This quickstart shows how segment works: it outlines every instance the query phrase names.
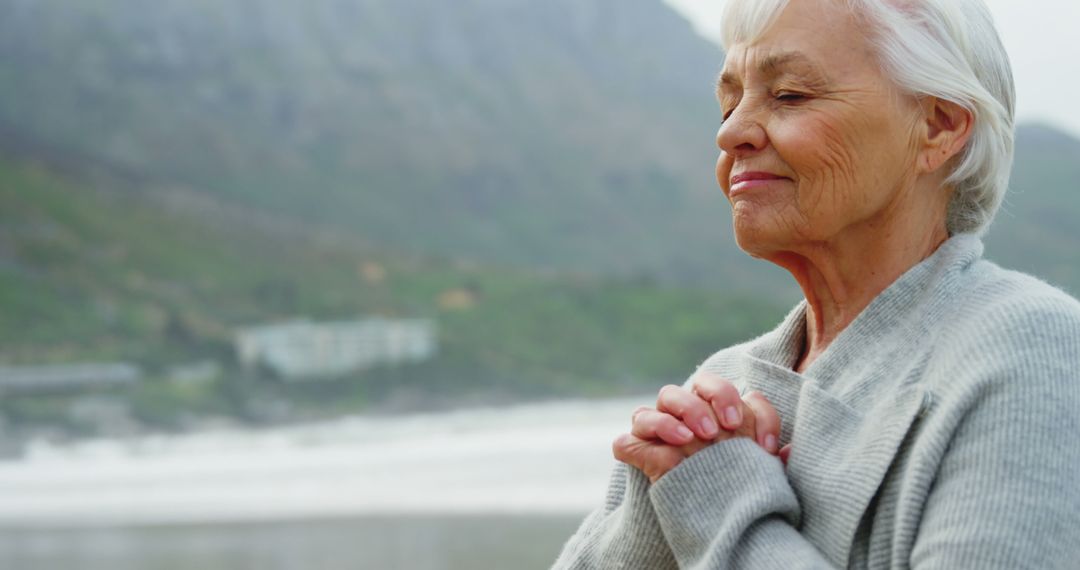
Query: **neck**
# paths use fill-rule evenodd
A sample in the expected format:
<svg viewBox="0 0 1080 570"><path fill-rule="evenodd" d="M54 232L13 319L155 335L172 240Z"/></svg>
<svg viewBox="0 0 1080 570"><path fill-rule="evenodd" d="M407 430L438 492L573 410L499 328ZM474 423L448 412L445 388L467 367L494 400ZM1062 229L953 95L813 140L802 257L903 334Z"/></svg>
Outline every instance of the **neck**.
<svg viewBox="0 0 1080 570"><path fill-rule="evenodd" d="M931 255L949 237L941 217L932 222L904 217L863 223L845 230L843 234L827 241L817 242L775 255L771 260L788 270L796 279L807 301L805 350L794 369L803 372L857 316L878 295L909 269Z"/></svg>

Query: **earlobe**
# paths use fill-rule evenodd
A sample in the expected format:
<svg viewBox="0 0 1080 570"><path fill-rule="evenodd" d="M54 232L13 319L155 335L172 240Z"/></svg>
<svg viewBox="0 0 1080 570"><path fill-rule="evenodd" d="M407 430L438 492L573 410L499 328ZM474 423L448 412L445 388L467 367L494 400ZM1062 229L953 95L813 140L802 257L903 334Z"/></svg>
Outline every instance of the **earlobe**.
<svg viewBox="0 0 1080 570"><path fill-rule="evenodd" d="M928 97L922 101L926 124L925 138L921 164L926 172L934 172L950 161L955 156L962 152L971 136L974 120L973 112L957 103L934 97Z"/></svg>

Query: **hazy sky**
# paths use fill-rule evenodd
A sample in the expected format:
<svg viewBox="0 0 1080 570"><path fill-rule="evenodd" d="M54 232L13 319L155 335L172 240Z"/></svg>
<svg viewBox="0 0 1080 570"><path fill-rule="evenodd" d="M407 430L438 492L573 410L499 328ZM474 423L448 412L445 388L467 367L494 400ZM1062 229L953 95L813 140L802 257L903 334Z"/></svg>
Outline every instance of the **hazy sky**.
<svg viewBox="0 0 1080 570"><path fill-rule="evenodd" d="M1075 0L1040 0L1021 2L1014 0L985 0L994 15L1007 50L1010 55L1017 87L1018 101L1017 113L1020 121L1039 121L1049 123L1080 137L1080 37L1080 3ZM723 0L665 0L692 20L704 36L716 38Z"/></svg>

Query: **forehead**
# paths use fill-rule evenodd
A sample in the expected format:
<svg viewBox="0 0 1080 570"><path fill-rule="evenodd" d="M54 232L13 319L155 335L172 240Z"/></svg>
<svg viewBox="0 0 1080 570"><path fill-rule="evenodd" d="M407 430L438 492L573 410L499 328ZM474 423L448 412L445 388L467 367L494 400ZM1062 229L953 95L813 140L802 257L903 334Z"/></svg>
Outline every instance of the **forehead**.
<svg viewBox="0 0 1080 570"><path fill-rule="evenodd" d="M759 74L766 76L794 75L803 77L824 78L829 76L826 70L816 62L814 58L800 51L782 51L776 50L755 52L751 50L745 50L738 52L733 50L729 55L719 79L720 85L733 85L742 83L741 76L745 71L745 67L750 67Z"/></svg>
<svg viewBox="0 0 1080 570"><path fill-rule="evenodd" d="M863 70L867 67L877 67L870 43L861 29L855 16L845 2L834 0L791 0L764 31L751 41L738 43L729 48L721 79L733 79L754 72L770 75L789 74L844 75L853 70Z"/></svg>

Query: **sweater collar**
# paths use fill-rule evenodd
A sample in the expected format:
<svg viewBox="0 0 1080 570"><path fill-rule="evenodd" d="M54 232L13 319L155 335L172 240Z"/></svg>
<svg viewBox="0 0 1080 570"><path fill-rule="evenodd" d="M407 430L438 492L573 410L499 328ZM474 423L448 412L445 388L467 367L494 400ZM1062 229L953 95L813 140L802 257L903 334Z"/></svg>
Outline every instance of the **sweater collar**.
<svg viewBox="0 0 1080 570"><path fill-rule="evenodd" d="M949 304L957 280L970 265L982 257L983 245L975 234L958 234L948 239L930 256L908 270L876 297L837 337L802 375L826 384L843 370L849 372L861 363L859 356L869 350L886 350L926 340ZM791 372L802 352L806 337L806 301L802 300L776 329L750 342L747 355Z"/></svg>

